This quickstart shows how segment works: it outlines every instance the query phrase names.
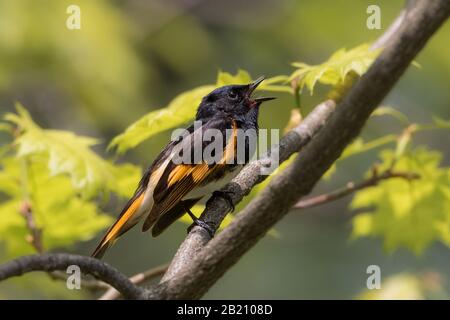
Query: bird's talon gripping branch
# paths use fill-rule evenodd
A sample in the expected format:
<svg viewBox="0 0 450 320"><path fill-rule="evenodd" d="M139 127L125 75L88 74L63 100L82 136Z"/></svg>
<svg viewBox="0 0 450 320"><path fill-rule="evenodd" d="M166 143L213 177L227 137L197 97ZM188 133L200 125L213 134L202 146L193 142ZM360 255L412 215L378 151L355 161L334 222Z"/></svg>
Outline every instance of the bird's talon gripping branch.
<svg viewBox="0 0 450 320"><path fill-rule="evenodd" d="M234 194L233 193L232 191L222 191L218 190L220 191L214 191L212 194L213 197L220 197L224 199L228 204L230 208L230 211L231 213L235 211L235 207L232 199L230 194Z"/></svg>
<svg viewBox="0 0 450 320"><path fill-rule="evenodd" d="M191 209L186 209L186 211L193 221L193 224L187 228L187 233L191 233L190 232L194 226L198 226L201 227L207 231L211 238L213 238L215 233L215 232L211 226L210 226L205 222L197 218L190 210Z"/></svg>

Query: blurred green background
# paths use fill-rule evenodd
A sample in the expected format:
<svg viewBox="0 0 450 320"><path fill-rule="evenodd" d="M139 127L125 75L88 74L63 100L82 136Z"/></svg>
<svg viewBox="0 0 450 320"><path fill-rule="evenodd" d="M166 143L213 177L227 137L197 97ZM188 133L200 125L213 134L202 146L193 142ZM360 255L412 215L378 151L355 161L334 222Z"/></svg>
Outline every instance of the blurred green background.
<svg viewBox="0 0 450 320"><path fill-rule="evenodd" d="M142 115L165 104L178 93L200 85L214 82L218 69L234 73L239 68L247 69L254 77L292 73L291 61L301 61L312 64L320 63L340 47L351 48L362 43L375 40L387 27L403 6L402 0L389 1L341 0L337 1L251 0L246 1L166 0L91 1L61 0L0 0L0 113L14 111L14 102L19 101L29 109L34 119L44 127L68 130L100 138L105 143L96 151L113 159L115 155L104 151L109 141ZM303 298L353 298L364 290L367 278L366 269L369 264L380 265L383 279L406 272L417 280L420 288L439 287L440 297L448 297L450 273L450 253L447 247L436 243L420 257L402 249L390 255L383 252L381 241L376 239L349 240L351 213L347 208L350 197L315 209L290 214L275 227L282 236L264 238L227 273L207 294L206 298L243 299L260 298L292 299ZM448 81L450 74L450 26L447 22L416 60L422 68L410 68L384 103L404 112L413 121L428 122L433 114L445 119L450 118ZM129 275L150 267L169 261L186 234L186 226L178 223L156 239L135 229L122 238L106 256L104 260ZM18 281L14 280L0 284L0 298L88 298L89 294L67 291L63 283L47 280L45 276L29 275ZM358 181L376 158L375 150L343 161L330 181L320 183L313 192L318 193L339 187L350 181ZM291 96L280 93L278 101L262 109L260 128L284 128L294 104ZM168 140L169 133L159 135L118 159L147 167ZM417 136L417 141L444 152L444 164L450 164L449 136L445 131L434 131ZM394 119L372 119L363 132L365 138L377 137L399 129ZM366 7L375 3L381 7L382 30L368 30L366 26ZM81 30L66 29L67 8L72 3L81 7ZM327 89L319 86L313 97L305 93L302 102L307 110L323 99ZM90 254L99 238L70 249L73 253ZM397 286L408 285L408 276L404 276ZM118 212L123 202L113 204ZM6 142L7 136L1 135L0 143Z"/></svg>

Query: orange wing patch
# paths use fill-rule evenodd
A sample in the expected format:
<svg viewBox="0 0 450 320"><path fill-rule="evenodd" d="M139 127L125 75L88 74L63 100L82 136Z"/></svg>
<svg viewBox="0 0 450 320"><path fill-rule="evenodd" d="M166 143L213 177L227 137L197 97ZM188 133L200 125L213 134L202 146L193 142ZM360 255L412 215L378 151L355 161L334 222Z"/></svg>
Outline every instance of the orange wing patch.
<svg viewBox="0 0 450 320"><path fill-rule="evenodd" d="M235 121L233 121L232 124L232 128L233 130L232 135L230 138L231 141L227 143L222 160L219 163L219 165L228 164L233 164L235 160L236 156L237 146L237 125Z"/></svg>

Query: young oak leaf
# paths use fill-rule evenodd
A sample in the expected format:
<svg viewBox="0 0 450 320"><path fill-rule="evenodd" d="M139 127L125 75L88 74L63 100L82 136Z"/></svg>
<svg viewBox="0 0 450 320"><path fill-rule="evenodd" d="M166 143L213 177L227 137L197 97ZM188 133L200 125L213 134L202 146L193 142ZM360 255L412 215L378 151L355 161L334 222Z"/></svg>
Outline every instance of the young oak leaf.
<svg viewBox="0 0 450 320"><path fill-rule="evenodd" d="M317 82L333 86L343 82L349 73L353 72L360 76L365 72L379 54L380 50L370 50L369 44L363 44L347 51L344 47L336 52L326 61L318 65L310 65L303 63L296 62L291 65L297 68L292 74L289 79L292 80L297 79L299 87L301 91L306 86L312 95L315 86Z"/></svg>
<svg viewBox="0 0 450 320"><path fill-rule="evenodd" d="M200 104L202 98L215 88L211 85L204 85L182 93L177 96L164 108L152 111L148 113L132 124L121 134L115 137L110 144L108 148L117 148L117 152L121 154L130 149L135 147L147 139L159 133L169 129L183 124L194 118L197 106Z"/></svg>
<svg viewBox="0 0 450 320"><path fill-rule="evenodd" d="M391 179L382 182L377 186L359 191L355 196L350 205L351 209L374 207L374 212L357 215L353 220L353 228L352 237L356 238L369 236L383 238L384 246L388 252L392 252L401 247L405 247L420 255L433 241L440 241L450 247L450 169L438 167L442 156L439 152L428 150L422 147L416 149L409 154L405 154L396 161L395 171L415 172L422 177L418 180L408 181L401 179ZM379 153L383 163L379 166L380 171L386 170L391 164L395 156L394 151L386 150Z"/></svg>
<svg viewBox="0 0 450 320"><path fill-rule="evenodd" d="M232 74L227 72L219 71L217 76L216 85L218 87L227 85L232 84L247 84L251 82L252 78L250 74L245 70L241 69L239 69L235 75Z"/></svg>
<svg viewBox="0 0 450 320"><path fill-rule="evenodd" d="M36 157L33 162L28 163L26 169L21 166L19 158L2 158L0 175L7 173L10 179L10 184L16 184L12 190L16 190L8 194L8 200L0 204L0 242L4 243L10 255L19 255L34 252L33 248L25 239L29 232L26 227L25 220L20 213L20 209L25 197L28 197L34 218L38 227L43 229L42 238L44 247L46 250L71 245L79 241L91 239L96 233L110 224L112 219L99 211L96 204L79 196L78 190L74 189L70 178L66 175L53 176L49 174L46 157Z"/></svg>
<svg viewBox="0 0 450 320"><path fill-rule="evenodd" d="M157 134L172 128L183 125L188 122L194 119L197 108L200 103L202 98L217 87L233 84L245 84L251 82L252 78L248 72L240 69L235 75L223 71L219 71L217 78L216 84L204 85L182 93L175 97L166 107L152 111L148 113L132 124L121 134L115 137L110 144L109 148L116 148L117 153L121 154ZM287 77L281 76L266 79L256 90L262 90L280 92L291 92L290 86L284 85Z"/></svg>
<svg viewBox="0 0 450 320"><path fill-rule="evenodd" d="M292 88L286 84L290 77L281 75L265 79L258 87L256 91L264 91L279 92L292 93ZM253 78L251 76L246 70L239 69L237 73L233 75L227 72L219 71L217 78L216 85L218 87L231 84L247 84L251 82Z"/></svg>
<svg viewBox="0 0 450 320"><path fill-rule="evenodd" d="M58 130L47 130L40 127L33 121L30 115L22 105L18 104L16 106L18 114L6 114L5 119L17 125L21 129L21 134L16 138L15 142L18 146L18 157L25 157L45 154L48 158L48 168L51 175L67 174L71 179L74 188L78 190L87 197L91 197L101 191L108 191L113 188L116 191L115 185L118 175L120 175L121 166L115 166L108 161L103 159L94 152L91 147L99 142L95 139L88 137L75 135L73 132Z"/></svg>

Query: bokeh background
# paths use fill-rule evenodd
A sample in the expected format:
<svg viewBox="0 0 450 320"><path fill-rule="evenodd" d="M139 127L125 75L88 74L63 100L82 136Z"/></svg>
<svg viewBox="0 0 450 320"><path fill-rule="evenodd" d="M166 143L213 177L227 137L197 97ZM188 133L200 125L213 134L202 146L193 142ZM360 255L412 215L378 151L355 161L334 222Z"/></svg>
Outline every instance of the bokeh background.
<svg viewBox="0 0 450 320"><path fill-rule="evenodd" d="M312 64L320 63L340 47L350 48L376 39L387 27L403 6L403 0L388 1L342 0L331 1L259 0L240 1L172 0L85 1L69 0L0 0L0 113L14 111L14 101L20 101L42 127L68 130L100 138L105 142L96 150L106 157L115 158L115 154L105 152L105 147L112 138L145 113L165 105L178 93L203 84L214 83L218 70L234 72L241 68L248 70L253 76L288 74L292 72L291 61L301 61ZM448 297L450 273L450 250L441 244L435 244L419 257L401 248L393 254L384 253L380 239L349 240L352 213L347 209L350 197L327 205L301 212L292 212L275 227L280 237L265 237L226 274L207 294L205 298L246 299L356 298L365 290L368 264L380 265L383 280L391 279L392 291L400 296L415 294L419 297ZM434 115L449 119L450 27L448 22L431 41L416 60L422 67L409 69L385 102L406 114L412 121L427 122ZM169 261L186 234L186 225L178 223L156 239L135 229L123 237L107 255L104 260L129 275L150 267ZM48 280L45 276L30 276L0 284L0 298L90 298L89 293L68 291L62 283ZM313 192L318 193L339 187L350 181L358 181L376 158L376 151L356 156L341 163L332 179L319 184ZM293 103L292 96L280 93L278 101L262 109L260 124L261 128L283 128L287 123ZM169 133L163 133L117 159L147 167L168 139ZM433 131L417 135L417 141L444 152L444 164L450 164L449 136L445 131ZM371 138L399 130L395 119L373 119L363 132L364 137ZM366 7L371 4L379 5L382 11L382 30L368 30L366 26ZM72 3L81 7L81 30L67 30L66 25L66 9ZM318 86L314 96L304 95L302 102L307 110L323 99L327 88ZM98 238L69 249L73 253L90 254ZM0 144L6 142L7 136L1 135ZM0 261L5 261L0 248Z"/></svg>

